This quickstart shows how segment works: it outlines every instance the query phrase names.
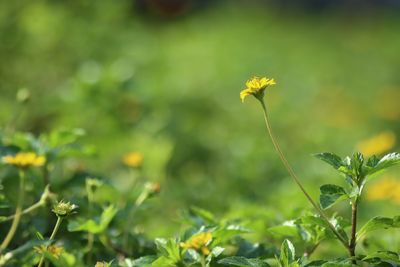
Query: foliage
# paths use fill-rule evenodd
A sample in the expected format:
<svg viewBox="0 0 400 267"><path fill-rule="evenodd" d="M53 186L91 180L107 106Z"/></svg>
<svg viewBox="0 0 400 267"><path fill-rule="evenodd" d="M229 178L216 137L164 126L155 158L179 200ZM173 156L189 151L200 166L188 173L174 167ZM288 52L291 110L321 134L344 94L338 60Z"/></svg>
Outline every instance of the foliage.
<svg viewBox="0 0 400 267"><path fill-rule="evenodd" d="M155 18L157 12L140 15L129 1L86 3L80 1L68 3L36 2L0 4L0 32L7 36L0 46L1 61L0 138L0 243L0 266L33 266L43 264L54 266L244 266L399 266L400 262L398 250L400 222L396 205L368 200L368 187L384 172L397 174L400 154L387 152L395 148L399 117L397 81L393 72L399 61L398 52L399 40L393 27L399 19L389 15L352 18L352 27L344 17L325 16L323 20L316 14L269 12L265 13L259 3L253 5L226 3L172 20ZM300 170L300 179L313 196L320 187L318 209L313 212L284 172L271 146L265 142L257 110L252 108L252 94L260 98L271 93L267 106L277 126L278 140L283 142L282 149L295 164L293 170ZM249 96L241 107L238 83L250 72L272 70L278 85L271 88L250 83L243 97ZM314 155L334 168L329 170L306 155L321 148L342 153L359 148L362 152L343 158L333 153L321 153ZM25 152L37 159L28 164L15 164L16 154ZM356 231L348 208L356 206L358 213ZM331 176L333 169L345 179L339 180ZM355 250L354 257L342 248Z"/></svg>

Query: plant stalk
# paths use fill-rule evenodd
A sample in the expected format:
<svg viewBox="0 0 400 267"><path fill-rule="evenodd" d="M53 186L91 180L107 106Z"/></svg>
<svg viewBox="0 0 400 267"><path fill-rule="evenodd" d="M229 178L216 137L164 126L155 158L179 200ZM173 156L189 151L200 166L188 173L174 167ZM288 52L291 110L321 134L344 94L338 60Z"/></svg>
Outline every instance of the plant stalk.
<svg viewBox="0 0 400 267"><path fill-rule="evenodd" d="M292 168L283 153L279 145L276 140L270 124L268 114L264 100L261 98L257 98L260 102L262 106L266 126L270 137L275 149L279 156L282 162L289 174L293 179L305 196L310 203L320 215L321 217L327 224L335 236L336 236L346 249L349 249L349 245L343 237L342 237L331 223L328 218L307 192L294 172Z"/></svg>
<svg viewBox="0 0 400 267"><path fill-rule="evenodd" d="M90 232L88 232L87 241L87 264L89 265L91 261L92 257L92 252L94 241L94 234ZM91 186L86 182L86 188L88 200L88 213L91 218L92 215L92 210L93 194Z"/></svg>
<svg viewBox="0 0 400 267"><path fill-rule="evenodd" d="M57 233L62 222L63 218L59 216L57 216L57 220L52 232L52 233L49 239L50 241L53 240L54 240L55 236ZM43 254L38 265L38 267L42 267L42 266L44 262L44 256ZM47 251L47 246L46 249Z"/></svg>
<svg viewBox="0 0 400 267"><path fill-rule="evenodd" d="M6 249L9 244L14 236L19 224L22 212L22 207L24 199L25 176L25 172L21 169L20 168L19 175L19 191L18 196L17 205L14 217L10 228L9 231L0 246L0 252L1 252L5 249Z"/></svg>
<svg viewBox="0 0 400 267"><path fill-rule="evenodd" d="M129 230L132 224L134 217L134 213L135 209L136 209L143 204L144 201L148 198L149 194L147 191L148 190L144 190L138 197L135 202L133 207L129 210L128 215L127 221L125 225L124 233L123 238L123 246L126 251L129 251L128 244L128 240L130 231Z"/></svg>
<svg viewBox="0 0 400 267"><path fill-rule="evenodd" d="M45 205L48 198L49 198L49 192L50 194L49 187L47 185L39 201L34 204L31 206L21 211L21 216L32 212L37 209ZM15 218L15 214L13 215L11 215L1 220L0 223L6 222L14 219Z"/></svg>
<svg viewBox="0 0 400 267"><path fill-rule="evenodd" d="M358 201L356 200L352 202L352 207L351 226L351 238L349 246L349 253L351 257L355 257L356 239L357 223L357 219ZM356 262L357 261L353 260L353 263L356 264Z"/></svg>

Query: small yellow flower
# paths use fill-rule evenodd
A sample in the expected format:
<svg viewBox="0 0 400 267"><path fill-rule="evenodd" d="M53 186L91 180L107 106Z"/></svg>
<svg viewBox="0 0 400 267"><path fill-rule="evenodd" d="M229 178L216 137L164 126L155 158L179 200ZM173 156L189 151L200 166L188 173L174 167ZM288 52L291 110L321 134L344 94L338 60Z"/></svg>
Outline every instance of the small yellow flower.
<svg viewBox="0 0 400 267"><path fill-rule="evenodd" d="M51 245L47 246L41 245L42 246L38 246L34 247L34 249L37 253L42 254L46 252L50 254L56 258L57 260L60 257L63 251L63 248L59 246L55 245Z"/></svg>
<svg viewBox="0 0 400 267"><path fill-rule="evenodd" d="M181 246L182 247L188 249L192 249L200 251L203 255L207 255L210 254L210 250L209 250L208 246L212 240L212 234L208 232L204 232L195 235L185 242L180 244Z"/></svg>
<svg viewBox="0 0 400 267"><path fill-rule="evenodd" d="M122 161L125 165L129 167L138 168L142 166L144 158L142 153L138 152L131 152L123 156Z"/></svg>
<svg viewBox="0 0 400 267"><path fill-rule="evenodd" d="M241 91L240 94L240 98L244 103L244 100L247 96L252 95L258 98L263 98L265 89L269 86L275 85L277 83L273 80L275 79L271 79L264 77L260 78L258 77L254 77L252 78L246 82L246 88Z"/></svg>
<svg viewBox="0 0 400 267"><path fill-rule="evenodd" d="M392 202L400 205L400 180L390 176L386 176L388 177L381 178L377 183L375 183L369 187L366 193L366 196L368 200L388 200Z"/></svg>
<svg viewBox="0 0 400 267"><path fill-rule="evenodd" d="M390 131L384 131L377 135L365 140L360 142L357 146L357 148L360 152L366 156L379 155L393 148L396 142L396 137L394 133Z"/></svg>
<svg viewBox="0 0 400 267"><path fill-rule="evenodd" d="M6 156L2 157L2 161L7 164L15 166L21 168L26 168L31 166L40 167L44 165L46 161L46 159L44 156L40 156L33 152L20 152L13 156Z"/></svg>

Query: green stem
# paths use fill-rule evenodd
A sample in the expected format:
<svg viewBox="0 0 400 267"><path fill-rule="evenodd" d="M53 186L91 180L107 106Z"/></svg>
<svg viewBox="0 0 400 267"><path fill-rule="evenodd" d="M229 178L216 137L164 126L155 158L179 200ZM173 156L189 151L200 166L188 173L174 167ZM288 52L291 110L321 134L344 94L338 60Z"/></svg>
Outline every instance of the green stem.
<svg viewBox="0 0 400 267"><path fill-rule="evenodd" d="M127 221L125 225L124 233L123 238L123 246L125 250L129 252L128 245L129 231L130 233L129 229L131 226L133 221L133 217L135 209L138 207L148 198L149 194L147 190L144 190L135 201L134 207L129 210Z"/></svg>
<svg viewBox="0 0 400 267"><path fill-rule="evenodd" d="M93 233L88 232L87 241L87 245L86 249L88 254L87 255L87 265L89 265L91 261L92 255L93 244L94 242L94 237ZM91 218L92 215L92 211L93 193L92 188L88 182L86 182L86 188L88 199L88 213Z"/></svg>
<svg viewBox="0 0 400 267"><path fill-rule="evenodd" d="M57 233L62 222L63 218L58 216L57 219L57 220L51 235L49 239L50 241L53 240L54 240L55 236ZM38 267L42 267L42 266L44 262L44 256L43 254L38 265ZM47 251L47 246L46 249Z"/></svg>
<svg viewBox="0 0 400 267"><path fill-rule="evenodd" d="M323 220L325 220L328 226L334 234L347 250L349 246L345 239L339 234L335 228L331 223L328 218L307 192L294 172L292 168L287 160L284 155L279 145L276 140L271 127L266 107L263 99L257 98L260 102L262 106L266 126L270 137L275 149L279 156L282 162L289 174L293 179L305 196L310 203L320 215Z"/></svg>
<svg viewBox="0 0 400 267"><path fill-rule="evenodd" d="M24 199L25 176L25 172L21 169L20 168L19 175L20 181L18 198L17 205L14 217L10 228L9 231L0 246L0 252L7 248L13 237L14 236L19 224L21 216L22 207Z"/></svg>
<svg viewBox="0 0 400 267"><path fill-rule="evenodd" d="M204 255L201 255L201 259L200 257L201 263L201 267L207 267L207 266Z"/></svg>
<svg viewBox="0 0 400 267"><path fill-rule="evenodd" d="M46 186L46 187L39 201L34 204L31 206L25 209L21 212L21 216L32 212L37 209L45 205L47 200L49 196L50 191L49 190L49 186ZM11 220L15 218L15 214L10 216L9 216L1 220L0 223L6 222Z"/></svg>
<svg viewBox="0 0 400 267"><path fill-rule="evenodd" d="M358 201L357 198L352 204L352 210L351 229L351 238L349 246L349 253L351 257L355 257L355 249L357 244L356 241L357 219ZM353 264L356 264L356 260L353 260Z"/></svg>

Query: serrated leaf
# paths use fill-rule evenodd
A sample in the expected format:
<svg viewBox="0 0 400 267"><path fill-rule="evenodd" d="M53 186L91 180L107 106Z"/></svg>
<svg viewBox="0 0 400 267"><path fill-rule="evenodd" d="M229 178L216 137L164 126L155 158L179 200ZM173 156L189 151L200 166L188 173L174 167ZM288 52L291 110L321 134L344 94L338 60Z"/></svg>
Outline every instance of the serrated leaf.
<svg viewBox="0 0 400 267"><path fill-rule="evenodd" d="M180 254L179 245L175 239L168 239L168 240L161 238L156 238L155 241L157 248L158 252L163 256L168 259L172 262L175 263L179 261L181 257Z"/></svg>
<svg viewBox="0 0 400 267"><path fill-rule="evenodd" d="M331 184L327 184L320 187L320 193L321 191L320 198L320 204L323 209L326 209L332 206L336 203L342 200L346 199L350 198L349 197L345 190L340 186L335 185Z"/></svg>
<svg viewBox="0 0 400 267"><path fill-rule="evenodd" d="M293 245L289 240L285 239L282 244L280 254L279 261L282 267L289 267L293 261L294 263L295 261L295 249Z"/></svg>
<svg viewBox="0 0 400 267"><path fill-rule="evenodd" d="M371 167L367 170L367 175L371 175L375 173L383 170L398 164L400 163L400 153L391 153L386 155L382 157L378 162L376 157L371 160L368 161L367 166Z"/></svg>
<svg viewBox="0 0 400 267"><path fill-rule="evenodd" d="M326 152L322 153L314 154L315 157L327 163L336 169L337 169L344 165L343 164L342 159L337 155L329 152Z"/></svg>
<svg viewBox="0 0 400 267"><path fill-rule="evenodd" d="M364 158L362 154L359 152L357 152L353 154L353 157L352 162L351 160L353 170L357 177L358 177L362 175L362 171L364 162Z"/></svg>
<svg viewBox="0 0 400 267"><path fill-rule="evenodd" d="M366 234L373 231L383 229L396 228L400 228L400 216L395 216L397 217L391 218L378 216L371 219L358 231L357 235L357 239L359 239Z"/></svg>
<svg viewBox="0 0 400 267"><path fill-rule="evenodd" d="M258 259L251 259L243 257L235 256L231 257L229 257L222 259L218 261L219 264L231 266L246 267L269 267L270 265L263 261Z"/></svg>

